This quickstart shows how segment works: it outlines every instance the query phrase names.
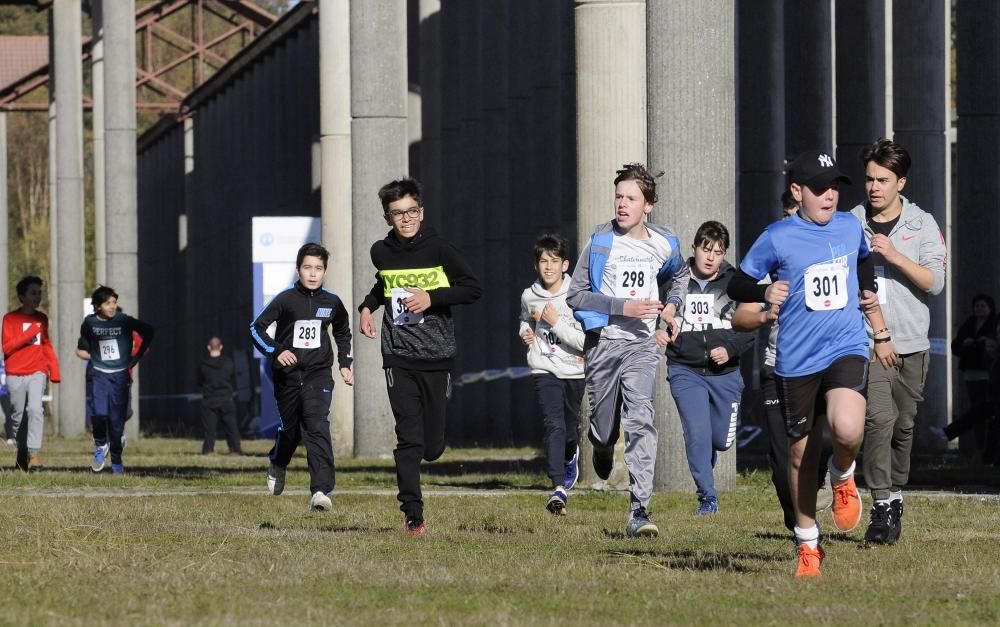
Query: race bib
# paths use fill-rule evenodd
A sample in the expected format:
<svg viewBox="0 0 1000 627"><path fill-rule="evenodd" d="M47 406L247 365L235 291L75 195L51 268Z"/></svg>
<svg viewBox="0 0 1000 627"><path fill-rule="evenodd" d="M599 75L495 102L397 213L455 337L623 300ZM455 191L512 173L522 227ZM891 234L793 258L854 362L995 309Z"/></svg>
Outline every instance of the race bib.
<svg viewBox="0 0 1000 627"><path fill-rule="evenodd" d="M314 349L320 346L320 337L322 321L313 319L311 320L297 320L294 325L293 332L293 347L301 349Z"/></svg>
<svg viewBox="0 0 1000 627"><path fill-rule="evenodd" d="M545 322L540 320L536 326L535 335L539 343L540 350L542 354L553 354L557 352L560 341L549 325Z"/></svg>
<svg viewBox="0 0 1000 627"><path fill-rule="evenodd" d="M875 266L875 270L877 290L878 302L881 305L887 303L887 282L885 276L884 266Z"/></svg>
<svg viewBox="0 0 1000 627"><path fill-rule="evenodd" d="M715 294L688 294L686 298L684 320L690 324L709 324L715 322L714 309Z"/></svg>
<svg viewBox="0 0 1000 627"><path fill-rule="evenodd" d="M825 311L843 309L848 303L847 284L848 268L838 263L824 263L811 266L805 271L805 301L808 308L814 311Z"/></svg>
<svg viewBox="0 0 1000 627"><path fill-rule="evenodd" d="M394 325L408 325L421 324L425 321L423 314L414 313L407 308L403 301L413 295L404 288L392 288L391 295L391 306Z"/></svg>
<svg viewBox="0 0 1000 627"><path fill-rule="evenodd" d="M99 344L100 357L102 361L115 361L120 359L121 357L119 350L118 343L116 340L99 340L98 344Z"/></svg>
<svg viewBox="0 0 1000 627"><path fill-rule="evenodd" d="M29 344L34 345L40 344L41 340L41 335L40 331L33 336L29 343ZM36 325L33 323L22 323L22 332L23 332Z"/></svg>
<svg viewBox="0 0 1000 627"><path fill-rule="evenodd" d="M630 299L651 299L653 292L651 288L655 288L655 281L650 268L648 264L621 262L616 269L615 297Z"/></svg>

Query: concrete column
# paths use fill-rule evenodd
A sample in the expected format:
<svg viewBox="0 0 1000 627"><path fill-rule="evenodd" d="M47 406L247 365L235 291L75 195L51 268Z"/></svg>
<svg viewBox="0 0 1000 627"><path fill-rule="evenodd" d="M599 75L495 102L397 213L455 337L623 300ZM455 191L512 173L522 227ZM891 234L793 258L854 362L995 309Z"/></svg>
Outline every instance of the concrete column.
<svg viewBox="0 0 1000 627"><path fill-rule="evenodd" d="M360 303L372 286L374 271L367 253L372 243L383 238L387 230L377 192L384 183L406 175L408 170L406 26L406 8L404 0L389 0L377 3L350 2L350 33L352 200L353 211L352 240L355 253L354 288L355 301ZM355 453L359 456L389 455L394 446L394 421L389 407L382 369L382 359L378 340L369 340L358 335L355 344L355 414L363 418L355 421ZM427 207L428 219L435 220L433 207ZM375 316L377 325L381 324L382 307Z"/></svg>
<svg viewBox="0 0 1000 627"><path fill-rule="evenodd" d="M785 102L783 2L745 3L737 3L738 52L739 58L738 86L739 178L739 210L735 226L731 231L731 247L730 260L737 260L745 253L767 225L781 217L780 196L786 190L784 169L785 151Z"/></svg>
<svg viewBox="0 0 1000 627"><path fill-rule="evenodd" d="M57 355L63 367L62 383L56 388L59 396L59 434L65 436L76 436L84 431L84 371L75 355L83 295L84 261L83 234L83 165L78 140L82 127L82 89L79 72L76 67L80 65L81 4L73 0L56 0L53 4L54 36L54 53L53 64L56 81L56 196L59 209L56 225L60 264L58 278L52 285L60 295L57 314L58 330L56 337Z"/></svg>
<svg viewBox="0 0 1000 627"><path fill-rule="evenodd" d="M664 171L663 184L658 187L659 203L653 214L655 221L675 226L685 254L697 228L706 219L717 219L731 228L735 222L735 165L736 143L735 118L735 0L721 0L706 5L696 0L683 1L647 4L649 163L652 172ZM658 432L656 482L658 489L693 492L694 486L687 465L682 431L677 410L666 383L665 368L661 363L657 376L657 392L654 405ZM715 470L716 487L719 491L735 488L736 450L734 445L728 452L720 454Z"/></svg>
<svg viewBox="0 0 1000 627"><path fill-rule="evenodd" d="M9 230L8 189L8 172L7 127L7 112L0 109L0 306L4 307L6 312L9 308L10 285L9 268L9 243L8 236Z"/></svg>
<svg viewBox="0 0 1000 627"><path fill-rule="evenodd" d="M56 72L50 72L48 91L49 104L48 113L48 190L50 235L49 258L49 280L46 292L50 317L50 336L53 340L55 349L58 353L59 320L58 315L59 310L58 269L59 250L57 177L56 104ZM54 10L48 10L48 55L51 65L55 58L54 43L55 37ZM52 409L58 423L60 397L59 390L55 388Z"/></svg>
<svg viewBox="0 0 1000 627"><path fill-rule="evenodd" d="M331 254L326 280L326 286L341 297L352 321L358 318L354 303L353 274L351 170L350 51L350 9L348 0L321 0L319 17L320 39L320 126L322 239ZM353 389L341 383L334 367L334 379L337 383L333 399L332 416L333 441L336 456L354 455L354 414ZM357 333L355 344L366 340Z"/></svg>
<svg viewBox="0 0 1000 627"><path fill-rule="evenodd" d="M786 156L792 157L808 149L833 150L833 75L831 36L831 11L830 0L797 0L784 3Z"/></svg>
<svg viewBox="0 0 1000 627"><path fill-rule="evenodd" d="M885 61L885 8L882 3L863 0L836 0L836 83L838 87L836 95L836 157L839 168L852 178L853 185L840 187L840 208L849 209L865 199L864 182L864 169L859 157L860 150L878 138L886 136L885 109L886 80Z"/></svg>
<svg viewBox="0 0 1000 627"><path fill-rule="evenodd" d="M913 0L893 3L893 108L894 140L906 147L912 158L912 165L903 194L926 211L932 213L941 228L947 230L950 224L950 146L948 138L950 114L948 48L950 44L950 4L942 0ZM931 319L929 332L932 348L930 366L924 390L924 401L920 406L915 437L919 447L926 439L927 424L944 425L948 416L948 351L946 347L950 328L946 292L930 299ZM975 274L981 285L995 285L981 282L992 270L981 267L991 265L978 263L969 271ZM983 61L977 52L973 57L977 63ZM982 248L974 253L981 259Z"/></svg>
<svg viewBox="0 0 1000 627"><path fill-rule="evenodd" d="M442 112L441 75L442 56L441 47L441 0L419 0L419 46L420 50L419 67L421 106L421 122L422 128L420 148L420 159L421 181L424 187L424 202L426 206L442 208L441 181L441 122Z"/></svg>
<svg viewBox="0 0 1000 627"><path fill-rule="evenodd" d="M517 301L511 302L502 287L510 284L511 267L506 263L496 263L508 255L510 223L515 212L510 205L511 192L508 183L510 172L508 93L510 62L509 50L510 36L509 30L510 6L507 2L487 1L481 3L478 39L481 43L481 67L485 69L479 82L481 91L481 122L482 136L490 139L482 143L482 155L486 173L482 182L483 220L481 229L485 238L484 265L489 269L478 278L491 287L485 288L481 301L487 329L496 331L486 334L486 368L507 367L515 326L510 314L517 308ZM493 441L505 442L518 432L511 427L518 419L512 410L511 383L508 379L498 379L486 384L485 417L491 429L490 437ZM523 253L523 259L530 259L530 251L517 251Z"/></svg>
<svg viewBox="0 0 1000 627"><path fill-rule="evenodd" d="M613 218L615 172L625 163L645 161L647 154L646 58L647 52L645 38L638 34L646 33L646 2L612 2L587 0L576 3L575 14L577 121L577 161L578 251L584 249L595 226ZM597 480L590 463L592 450L587 436L589 408L582 411L581 465L581 483L590 484ZM620 438L615 455L615 470L608 483L615 487L627 487L628 478L623 459L624 438Z"/></svg>
<svg viewBox="0 0 1000 627"><path fill-rule="evenodd" d="M104 0L93 0L91 10L92 33L91 67L92 77L92 103L93 174L95 221L95 276L97 284L104 284L107 280L106 257L107 253L106 234L105 177L104 129L104 51L103 10Z"/></svg>
<svg viewBox="0 0 1000 627"><path fill-rule="evenodd" d="M137 213L136 101L135 86L135 0L116 0L103 6L105 55L104 68L105 127L106 245L106 276L108 284L118 293L121 306L131 316L140 318L138 289L137 244L138 236ZM132 398L133 418L126 424L126 434L131 438L138 436L140 419L139 388L141 367L133 372Z"/></svg>

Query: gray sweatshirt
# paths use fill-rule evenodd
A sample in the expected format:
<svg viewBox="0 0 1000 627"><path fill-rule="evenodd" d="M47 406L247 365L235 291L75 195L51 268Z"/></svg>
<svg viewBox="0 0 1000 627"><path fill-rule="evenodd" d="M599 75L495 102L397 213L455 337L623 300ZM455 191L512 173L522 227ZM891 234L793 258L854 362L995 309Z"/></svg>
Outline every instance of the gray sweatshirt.
<svg viewBox="0 0 1000 627"><path fill-rule="evenodd" d="M583 350L585 335L579 322L574 319L573 312L566 303L566 296L571 280L569 274L563 274L563 281L556 294L552 294L537 281L528 288L523 291L521 298L521 310L518 334L522 335L526 330L532 330L535 336L533 343L528 347L527 361L534 373L548 372L561 379L579 379L584 377L584 367ZM556 309L559 319L553 327L540 318L536 320L536 312L540 315L546 304L550 304Z"/></svg>
<svg viewBox="0 0 1000 627"><path fill-rule="evenodd" d="M880 296L882 312L896 348L900 355L929 350L928 332L930 316L928 305L929 296L940 294L944 287L947 252L943 236L933 216L901 196L903 207L897 223L888 237L897 251L933 273L935 279L930 289L925 291L916 286L896 267L886 262L881 270L876 266L876 276L884 274L884 281L880 281L880 290L884 287L886 294ZM866 205L862 203L850 211L862 224L866 240L869 245L874 234L868 224Z"/></svg>

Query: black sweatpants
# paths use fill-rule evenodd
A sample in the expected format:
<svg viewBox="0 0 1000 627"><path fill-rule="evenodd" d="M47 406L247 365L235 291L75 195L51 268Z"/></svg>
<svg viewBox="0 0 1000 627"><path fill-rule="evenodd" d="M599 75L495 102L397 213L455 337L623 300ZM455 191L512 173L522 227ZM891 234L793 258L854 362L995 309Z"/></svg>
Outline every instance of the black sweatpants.
<svg viewBox="0 0 1000 627"><path fill-rule="evenodd" d="M791 497L789 481L789 452L790 444L784 416L777 391L773 366L761 366L760 376L761 390L764 401L769 447L768 459L772 474L772 481L783 511L783 521L786 528L791 531L796 526L796 519ZM818 487L822 486L827 470L827 462L832 453L832 443L828 443L828 429L824 429L824 440L817 480ZM825 420L825 416L817 416L817 420Z"/></svg>
<svg viewBox="0 0 1000 627"><path fill-rule="evenodd" d="M209 453L214 451L218 425L221 420L230 453L241 452L240 434L237 427L235 406L234 401L230 400L214 401L210 400L202 402L202 418L204 434L202 453Z"/></svg>
<svg viewBox="0 0 1000 627"><path fill-rule="evenodd" d="M407 518L423 519L423 503L420 482L421 460L434 461L443 454L445 447L446 407L450 392L450 371L421 371L393 367L384 369L389 400L395 420L397 445L394 451L400 508Z"/></svg>
<svg viewBox="0 0 1000 627"><path fill-rule="evenodd" d="M560 379L548 372L532 374L538 403L542 411L544 423L544 446L546 453L546 472L555 487L564 485L566 464L576 454L579 438L579 420L580 408L585 387L585 379Z"/></svg>
<svg viewBox="0 0 1000 627"><path fill-rule="evenodd" d="M305 443L310 479L310 493L321 492L328 494L334 489L335 475L329 415L333 389L333 383L328 370L324 369L309 376L301 383L275 380L275 396L282 425L275 437L275 443L268 455L273 465L286 468L301 441Z"/></svg>

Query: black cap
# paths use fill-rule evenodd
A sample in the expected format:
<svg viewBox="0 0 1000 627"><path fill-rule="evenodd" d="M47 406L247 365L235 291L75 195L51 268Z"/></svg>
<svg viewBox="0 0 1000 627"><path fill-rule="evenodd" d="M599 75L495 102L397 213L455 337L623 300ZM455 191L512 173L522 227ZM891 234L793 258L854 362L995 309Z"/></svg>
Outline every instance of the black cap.
<svg viewBox="0 0 1000 627"><path fill-rule="evenodd" d="M810 150L799 155L789 166L788 170L789 182L806 186L815 191L827 189L833 182L838 181L850 184L851 180L839 170L833 158L827 153L816 150Z"/></svg>

